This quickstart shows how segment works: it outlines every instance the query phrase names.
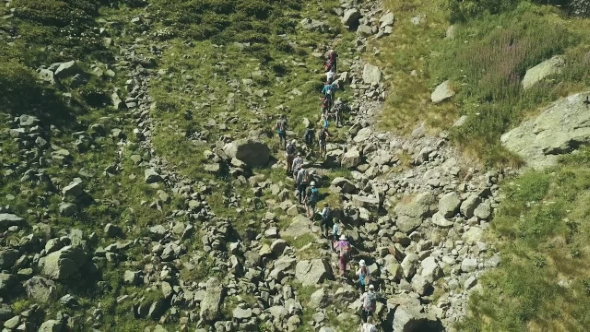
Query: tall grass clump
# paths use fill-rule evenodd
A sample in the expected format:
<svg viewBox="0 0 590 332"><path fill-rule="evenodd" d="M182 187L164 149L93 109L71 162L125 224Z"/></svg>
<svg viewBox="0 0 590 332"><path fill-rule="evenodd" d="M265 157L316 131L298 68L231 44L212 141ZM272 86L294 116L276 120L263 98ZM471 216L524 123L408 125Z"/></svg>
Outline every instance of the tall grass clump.
<svg viewBox="0 0 590 332"><path fill-rule="evenodd" d="M492 225L494 243L503 255L500 267L485 275L481 281L482 291L473 293L470 302L470 313L467 319L458 326L460 331L532 331L543 330L584 331L590 322L587 311L590 307L590 276L589 269L590 247L588 243L590 236L590 226L587 222L590 182L590 150L586 149L580 153L564 159L557 168L545 171L530 172L505 187L506 198L499 209Z"/></svg>

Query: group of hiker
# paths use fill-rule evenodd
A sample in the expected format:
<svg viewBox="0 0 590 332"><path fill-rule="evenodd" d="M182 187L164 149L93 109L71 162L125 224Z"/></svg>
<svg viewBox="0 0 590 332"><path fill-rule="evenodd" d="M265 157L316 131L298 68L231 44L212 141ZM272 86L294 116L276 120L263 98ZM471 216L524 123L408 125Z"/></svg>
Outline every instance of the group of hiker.
<svg viewBox="0 0 590 332"><path fill-rule="evenodd" d="M315 172L304 167L304 161L302 152L298 151L297 140L293 139L289 142L287 138L288 122L285 115L281 115L276 125L281 149L285 149L286 159L286 173L293 178L297 192L297 197L299 204L304 205L307 217L314 221L319 214L321 235L330 240L332 250L338 255L338 262L341 278L346 278L347 268L352 261L352 251L354 247L343 233L344 227L342 220L335 222L329 204L325 203L320 211L315 211L320 198L319 189L317 185ZM328 54L324 67L326 74L326 81L322 89L321 127L317 136L320 155L326 155L326 143L330 135L328 130L330 119L335 119L337 126L341 126L342 104L339 99L334 103L335 92L339 87L335 81L338 55L332 49ZM370 284L370 272L365 260L361 259L356 270L356 283L362 294L361 298L362 306L361 315L363 322L360 332L376 332L377 330L372 318L376 308L377 296L374 289L374 285ZM315 137L315 126L309 121L303 139L309 152L313 149Z"/></svg>

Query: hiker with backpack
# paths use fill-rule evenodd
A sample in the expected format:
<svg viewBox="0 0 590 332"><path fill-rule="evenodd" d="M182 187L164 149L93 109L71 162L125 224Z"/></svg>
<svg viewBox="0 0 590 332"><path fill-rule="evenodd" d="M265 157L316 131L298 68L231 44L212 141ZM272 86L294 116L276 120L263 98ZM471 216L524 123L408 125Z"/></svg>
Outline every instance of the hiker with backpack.
<svg viewBox="0 0 590 332"><path fill-rule="evenodd" d="M335 72L331 70L329 70L326 74L326 81L330 83L331 84L334 80L335 76Z"/></svg>
<svg viewBox="0 0 590 332"><path fill-rule="evenodd" d="M344 226L341 220L337 221L339 222L333 224L332 229L332 237L331 246L333 251L336 252L335 244L336 244L339 238L342 234L342 232L344 228Z"/></svg>
<svg viewBox="0 0 590 332"><path fill-rule="evenodd" d="M287 174L292 174L293 172L292 165L293 167L293 161L295 158L296 151L297 149L296 144L297 142L294 138L286 147L286 170Z"/></svg>
<svg viewBox="0 0 590 332"><path fill-rule="evenodd" d="M363 293L364 292L365 292L366 285L369 284L370 280L368 268L366 265L365 260L360 259L359 264L359 268L356 273L358 277L359 287Z"/></svg>
<svg viewBox="0 0 590 332"><path fill-rule="evenodd" d="M367 323L368 318L372 318L376 310L377 295L374 291L374 286L370 284L367 292L363 293L360 299L362 304L361 316L364 323Z"/></svg>
<svg viewBox="0 0 590 332"><path fill-rule="evenodd" d="M327 60L325 66L325 70L327 71L331 71L336 72L337 62L338 55L337 54L334 50L330 50L328 54Z"/></svg>
<svg viewBox="0 0 590 332"><path fill-rule="evenodd" d="M376 325L375 326L373 317L368 317L367 320L367 322L362 324L361 327L361 332L378 332Z"/></svg>
<svg viewBox="0 0 590 332"><path fill-rule="evenodd" d="M304 134L304 141L308 148L311 150L313 146L315 137L315 128L314 130L313 125L310 124L306 129L305 133Z"/></svg>
<svg viewBox="0 0 590 332"><path fill-rule="evenodd" d="M351 245L344 234L340 235L340 239L336 244L335 249L338 250L339 254L339 265L342 278L343 277L346 271L346 267L348 263L349 259L351 255Z"/></svg>
<svg viewBox="0 0 590 332"><path fill-rule="evenodd" d="M322 101L322 105L321 109L322 115L326 115L330 112L331 108L331 99L326 97L322 97L321 99Z"/></svg>
<svg viewBox="0 0 590 332"><path fill-rule="evenodd" d="M320 155L324 156L327 152L326 148L327 140L329 137L329 133L327 127L323 127L325 128L321 129L318 135L319 149ZM327 123L327 120L323 120L326 121Z"/></svg>
<svg viewBox="0 0 590 332"><path fill-rule="evenodd" d="M298 152L296 157L295 158L292 163L291 169L293 173L293 178L296 182L298 171L302 168L303 164L303 160L301 152Z"/></svg>
<svg viewBox="0 0 590 332"><path fill-rule="evenodd" d="M339 97L335 102L334 105L333 109L335 117L336 127L341 127L342 125L342 112L344 107Z"/></svg>
<svg viewBox="0 0 590 332"><path fill-rule="evenodd" d="M310 182L310 187L308 190L306 197L306 205L308 218L312 219L313 220L315 208L316 208L316 205L319 200L319 191L317 187L316 186L315 181Z"/></svg>
<svg viewBox="0 0 590 332"><path fill-rule="evenodd" d="M276 127L278 134L280 142L280 147L283 149L287 148L286 147L287 139L286 135L287 127L287 120L285 116L286 115L280 115L280 117L278 121L277 122Z"/></svg>
<svg viewBox="0 0 590 332"><path fill-rule="evenodd" d="M331 210L328 203L326 203L320 214L321 216L320 228L321 228L322 235L326 237L327 238L329 238L329 234L330 230L333 226L333 220L331 212Z"/></svg>
<svg viewBox="0 0 590 332"><path fill-rule="evenodd" d="M309 178L308 172L306 169L301 167L298 171L297 174L296 178L296 182L298 194L298 199L300 204L304 204L304 195L305 195L308 182L308 176Z"/></svg>

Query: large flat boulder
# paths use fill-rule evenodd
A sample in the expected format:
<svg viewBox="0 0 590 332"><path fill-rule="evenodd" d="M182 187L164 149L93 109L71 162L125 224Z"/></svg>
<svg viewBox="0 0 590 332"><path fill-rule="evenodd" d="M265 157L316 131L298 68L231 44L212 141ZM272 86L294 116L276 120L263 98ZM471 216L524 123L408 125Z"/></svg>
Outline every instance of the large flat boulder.
<svg viewBox="0 0 590 332"><path fill-rule="evenodd" d="M224 152L228 157L237 159L243 162L250 167L262 167L268 164L270 156L270 149L265 143L250 139L240 139L227 144L224 147Z"/></svg>
<svg viewBox="0 0 590 332"><path fill-rule="evenodd" d="M299 261L296 266L296 279L304 285L312 286L320 283L327 279L333 279L333 275L332 270L330 264L326 260L320 259L313 259L311 260L307 260Z"/></svg>
<svg viewBox="0 0 590 332"><path fill-rule="evenodd" d="M400 231L408 234L420 226L425 218L431 216L436 211L437 203L433 194L429 192L425 192L419 194L407 201L402 201L395 206L394 211L397 215L397 219L396 223L398 228Z"/></svg>
<svg viewBox="0 0 590 332"><path fill-rule="evenodd" d="M24 219L14 214L0 213L0 231L6 231L9 227L16 226L23 226L25 223Z"/></svg>
<svg viewBox="0 0 590 332"><path fill-rule="evenodd" d="M361 14L359 10L355 8L352 8L345 11L341 21L345 26L352 27L358 25Z"/></svg>
<svg viewBox="0 0 590 332"><path fill-rule="evenodd" d="M417 332L421 331L442 332L444 329L440 321L434 315L430 315L420 312L420 306L416 306L402 305L397 308L394 314L393 321L393 332Z"/></svg>
<svg viewBox="0 0 590 332"><path fill-rule="evenodd" d="M582 92L559 100L543 110L536 118L523 122L521 125L502 135L501 140L502 145L512 152L522 157L528 166L537 169L555 165L560 156L567 154L581 147L590 143L590 108L585 102L590 96L590 92Z"/></svg>
<svg viewBox="0 0 590 332"><path fill-rule="evenodd" d="M440 103L453 97L456 93L452 85L450 80L448 80L444 82L437 86L431 95L431 101L436 104Z"/></svg>
<svg viewBox="0 0 590 332"><path fill-rule="evenodd" d="M523 79L521 83L524 90L528 89L549 76L559 74L562 70L565 65L565 58L561 55L557 55L548 60L544 61L533 67L527 70Z"/></svg>
<svg viewBox="0 0 590 332"><path fill-rule="evenodd" d="M377 66L370 64L366 64L364 67L362 77L364 82L368 84L376 84L380 83L381 79L381 70Z"/></svg>
<svg viewBox="0 0 590 332"><path fill-rule="evenodd" d="M220 313L220 303L221 305L224 289L224 288L220 281L217 278L213 277L207 281L206 292L204 297L200 304L200 316L203 320L208 321L214 321L219 317Z"/></svg>
<svg viewBox="0 0 590 332"><path fill-rule="evenodd" d="M85 264L87 257L83 250L77 247L67 246L60 250L47 255L44 259L44 263L42 271L42 274L53 280L66 280L76 275L79 271L81 267Z"/></svg>

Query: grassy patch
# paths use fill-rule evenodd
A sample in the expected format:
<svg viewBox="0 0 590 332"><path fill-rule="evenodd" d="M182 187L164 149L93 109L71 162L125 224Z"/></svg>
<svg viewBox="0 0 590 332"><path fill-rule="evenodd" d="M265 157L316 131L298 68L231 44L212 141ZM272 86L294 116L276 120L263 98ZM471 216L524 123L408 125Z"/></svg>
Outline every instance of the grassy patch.
<svg viewBox="0 0 590 332"><path fill-rule="evenodd" d="M495 218L491 235L494 239L494 243L503 255L500 267L490 272L481 280L484 292L472 295L470 308L472 314L459 326L461 331L514 331L547 329L552 330L583 331L590 321L586 312L590 307L589 268L590 248L588 244L590 229L587 222L590 183L589 179L590 151L585 150L579 154L569 157L557 168L543 172L531 172L505 186L506 196Z"/></svg>
<svg viewBox="0 0 590 332"><path fill-rule="evenodd" d="M459 115L468 115L468 120L464 125L452 131L452 138L468 152L489 164L505 164L519 160L502 149L499 143L500 135L537 110L539 106L585 88L590 81L590 62L585 54L590 51L587 30L590 26L590 20L571 20L555 7L539 5L524 1L445 1L446 4L457 4L461 9L447 7L443 12L436 2L418 0L408 1L388 0L387 5L396 15L396 28L391 36L378 43L381 52L373 61L383 66L392 77L393 92L386 102L381 123L384 128L407 134L421 122L425 122L431 132L450 127ZM526 70L555 55L564 55L566 64L562 72L526 90L520 84ZM436 86L446 80L450 80L458 94L449 101L434 106L430 101L430 94ZM450 25L448 18L456 9L464 13L463 18L450 17L457 21L455 38L445 39L445 31ZM424 14L424 22L418 25L411 23L409 18ZM476 12L488 14L471 15Z"/></svg>

